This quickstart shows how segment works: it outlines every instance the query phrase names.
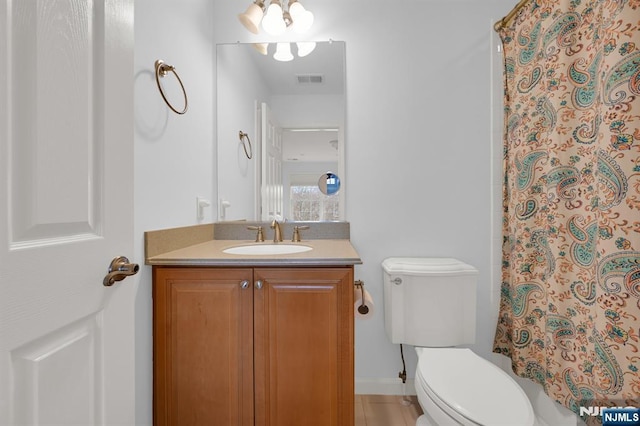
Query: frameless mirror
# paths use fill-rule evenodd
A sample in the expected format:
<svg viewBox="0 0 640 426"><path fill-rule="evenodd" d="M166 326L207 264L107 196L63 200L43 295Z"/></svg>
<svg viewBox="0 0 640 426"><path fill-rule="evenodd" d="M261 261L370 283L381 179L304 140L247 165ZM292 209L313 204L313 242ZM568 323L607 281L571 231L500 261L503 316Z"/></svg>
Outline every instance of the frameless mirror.
<svg viewBox="0 0 640 426"><path fill-rule="evenodd" d="M297 42L291 44L294 60L281 62L274 59L275 43L266 47L266 56L259 51L266 46L238 43L217 45L217 156L219 220L270 220L274 217L290 220L315 221L344 220L345 183L338 178L345 176L345 144L344 137L345 115L345 42L317 42L311 53L302 52L310 45L298 46ZM318 186L318 178L329 170L336 179L337 186L324 178ZM248 150L254 154L249 159Z"/></svg>

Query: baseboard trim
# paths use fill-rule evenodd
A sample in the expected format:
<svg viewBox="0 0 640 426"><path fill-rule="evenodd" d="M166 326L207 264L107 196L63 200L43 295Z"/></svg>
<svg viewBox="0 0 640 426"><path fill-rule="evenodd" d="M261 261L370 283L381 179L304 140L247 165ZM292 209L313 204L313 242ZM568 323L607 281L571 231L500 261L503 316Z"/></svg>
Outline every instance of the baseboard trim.
<svg viewBox="0 0 640 426"><path fill-rule="evenodd" d="M413 379L407 379L406 384L403 384L401 380L394 378L387 379L385 378L355 378L355 394L362 395L416 395L414 381Z"/></svg>

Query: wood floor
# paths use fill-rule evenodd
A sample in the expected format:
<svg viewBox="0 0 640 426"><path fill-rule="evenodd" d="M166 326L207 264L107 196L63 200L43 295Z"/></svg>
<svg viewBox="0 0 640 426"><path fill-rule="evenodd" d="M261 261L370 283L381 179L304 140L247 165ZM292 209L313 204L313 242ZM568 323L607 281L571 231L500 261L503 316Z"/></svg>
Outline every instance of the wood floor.
<svg viewBox="0 0 640 426"><path fill-rule="evenodd" d="M423 413L415 396L409 396L405 397L401 396L379 395L355 395L355 426L414 426L418 417Z"/></svg>

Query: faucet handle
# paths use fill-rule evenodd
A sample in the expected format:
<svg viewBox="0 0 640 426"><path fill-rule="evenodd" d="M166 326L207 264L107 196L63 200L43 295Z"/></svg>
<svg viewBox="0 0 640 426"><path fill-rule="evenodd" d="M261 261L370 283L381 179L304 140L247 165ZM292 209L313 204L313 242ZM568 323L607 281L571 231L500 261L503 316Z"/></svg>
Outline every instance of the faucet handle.
<svg viewBox="0 0 640 426"><path fill-rule="evenodd" d="M302 226L294 226L294 230L292 240L292 242L299 242L301 241L300 234L300 230L305 230L310 228L310 226L306 225Z"/></svg>
<svg viewBox="0 0 640 426"><path fill-rule="evenodd" d="M247 229L251 230L255 230L257 231L256 240L254 241L259 242L264 242L264 238L263 227L261 226L248 226Z"/></svg>

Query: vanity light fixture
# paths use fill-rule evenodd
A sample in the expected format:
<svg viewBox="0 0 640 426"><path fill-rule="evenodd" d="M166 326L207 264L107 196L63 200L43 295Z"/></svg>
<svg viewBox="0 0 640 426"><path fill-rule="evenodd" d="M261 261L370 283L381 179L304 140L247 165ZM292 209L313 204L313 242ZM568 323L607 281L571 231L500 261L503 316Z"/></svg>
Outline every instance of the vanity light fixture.
<svg viewBox="0 0 640 426"><path fill-rule="evenodd" d="M255 2L250 5L244 13L238 15L238 18L245 28L251 32L255 34L259 34L259 25L263 17L264 9L264 3L260 0L255 0Z"/></svg>
<svg viewBox="0 0 640 426"><path fill-rule="evenodd" d="M245 28L254 34L258 34L260 23L267 34L275 36L284 33L286 29L290 27L296 32L302 34L307 32L312 26L314 19L314 15L303 7L298 0L278 0L271 0L267 9L263 0L255 0L246 10L245 12L238 15L238 18ZM287 1L287 6L286 11L283 5Z"/></svg>

